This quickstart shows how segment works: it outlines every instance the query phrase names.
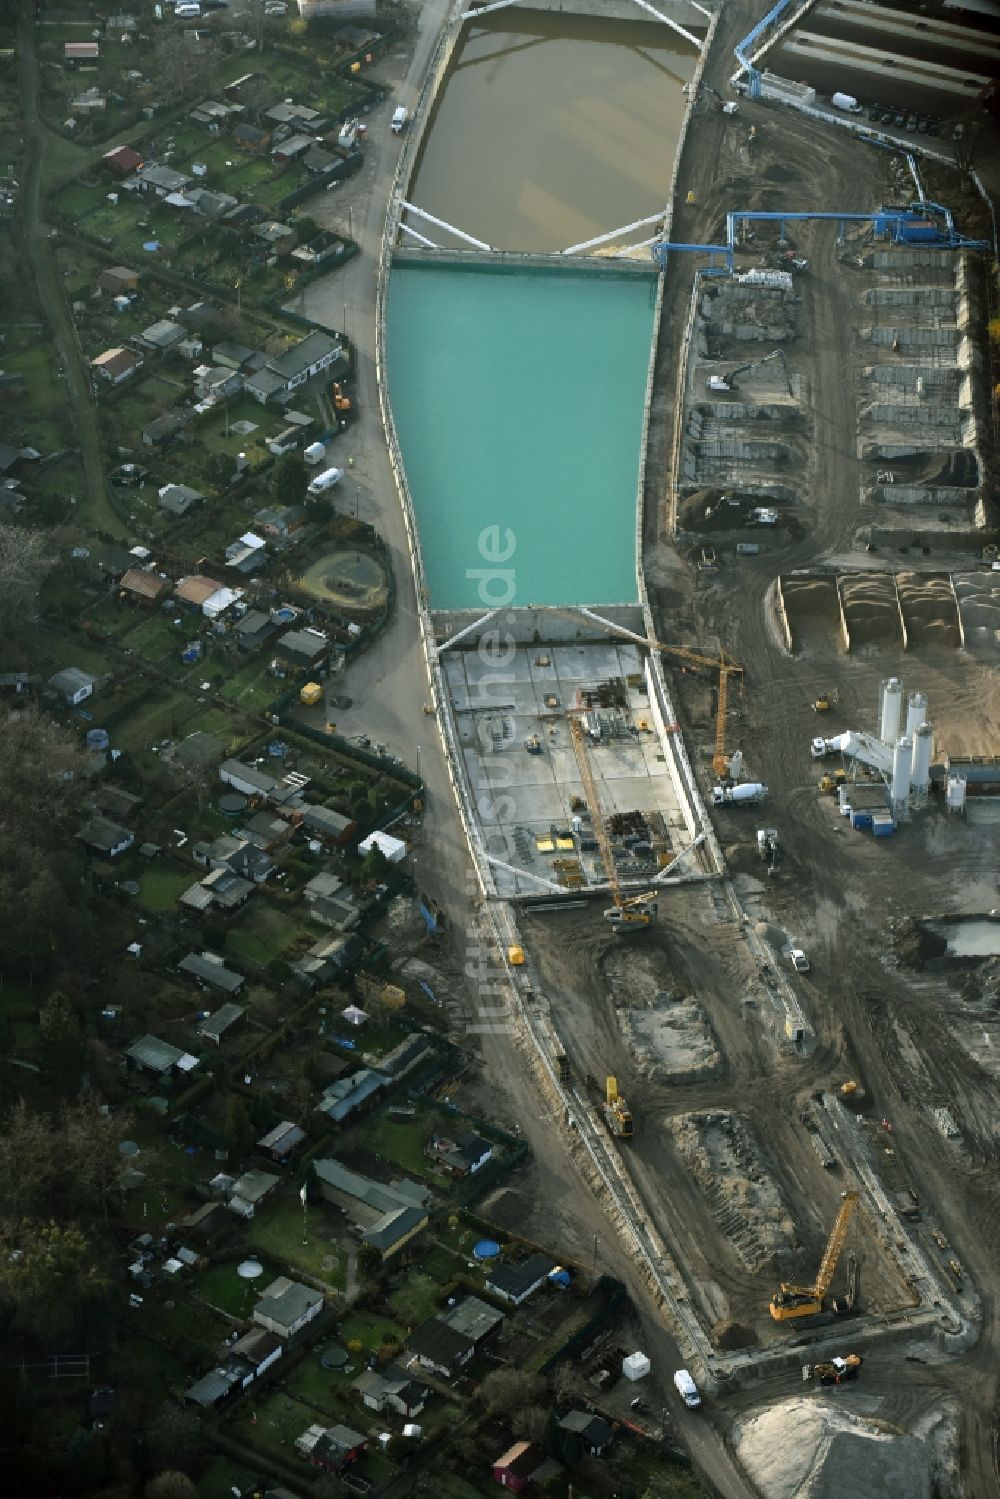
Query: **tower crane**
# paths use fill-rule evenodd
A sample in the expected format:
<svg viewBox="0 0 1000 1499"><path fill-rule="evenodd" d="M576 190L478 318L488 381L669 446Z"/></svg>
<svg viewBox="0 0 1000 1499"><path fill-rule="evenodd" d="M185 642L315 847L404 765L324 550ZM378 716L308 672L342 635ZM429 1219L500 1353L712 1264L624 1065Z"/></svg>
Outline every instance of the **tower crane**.
<svg viewBox="0 0 1000 1499"><path fill-rule="evenodd" d="M568 719L573 746L601 860L615 904L604 912L604 917L618 935L649 928L655 920L657 909L655 891L626 898L621 888L618 878L615 856L603 817L597 786L590 763L583 724L579 715L573 714Z"/></svg>
<svg viewBox="0 0 1000 1499"><path fill-rule="evenodd" d="M759 359L748 362L730 371L709 376L706 383L708 391L720 393L729 393L738 390L737 377L775 360L781 359L790 398L792 394L791 385L787 370L787 363L784 350L778 349Z"/></svg>
<svg viewBox="0 0 1000 1499"><path fill-rule="evenodd" d="M828 1240L814 1284L809 1287L783 1283L773 1295L769 1307L771 1318L779 1322L816 1315L821 1312L823 1299L833 1278L846 1238L849 1226L860 1196L858 1190L850 1190L843 1193L840 1207Z"/></svg>
<svg viewBox="0 0 1000 1499"><path fill-rule="evenodd" d="M721 650L718 658L703 656L682 647L664 645L656 642L654 648L662 654L669 655L697 666L717 670L719 674L715 746L713 758L713 772L720 777L728 775L729 763L726 751L729 678L733 676L743 677L743 667L732 660Z"/></svg>

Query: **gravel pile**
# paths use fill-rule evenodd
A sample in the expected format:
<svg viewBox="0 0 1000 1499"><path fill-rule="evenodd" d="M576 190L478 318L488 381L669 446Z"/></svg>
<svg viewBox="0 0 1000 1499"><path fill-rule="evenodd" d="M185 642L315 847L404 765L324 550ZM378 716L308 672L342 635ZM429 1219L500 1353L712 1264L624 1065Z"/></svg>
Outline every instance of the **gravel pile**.
<svg viewBox="0 0 1000 1499"><path fill-rule="evenodd" d="M884 1499L930 1499L930 1469L928 1449L918 1437L891 1432L852 1413L847 1407L812 1398L797 1398L773 1406L741 1425L736 1434L737 1455L766 1499L844 1499L845 1495L869 1495Z"/></svg>

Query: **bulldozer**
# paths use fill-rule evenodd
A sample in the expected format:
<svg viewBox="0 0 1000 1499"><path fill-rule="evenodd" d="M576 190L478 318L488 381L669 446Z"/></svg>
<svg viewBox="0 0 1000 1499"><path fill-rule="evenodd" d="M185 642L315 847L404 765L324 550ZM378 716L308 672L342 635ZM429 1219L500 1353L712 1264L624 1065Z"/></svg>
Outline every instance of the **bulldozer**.
<svg viewBox="0 0 1000 1499"><path fill-rule="evenodd" d="M847 773L842 769L838 769L831 773L825 773L817 783L819 791L824 794L832 794L837 791L840 786L847 782Z"/></svg>
<svg viewBox="0 0 1000 1499"><path fill-rule="evenodd" d="M605 1100L602 1111L610 1133L617 1138L631 1138L634 1132L632 1115L624 1099L618 1091L617 1079L609 1075L606 1079Z"/></svg>
<svg viewBox="0 0 1000 1499"><path fill-rule="evenodd" d="M855 1380L864 1361L861 1355L853 1353L843 1357L836 1356L826 1361L822 1361L807 1367L810 1376L818 1378L822 1386L838 1385Z"/></svg>

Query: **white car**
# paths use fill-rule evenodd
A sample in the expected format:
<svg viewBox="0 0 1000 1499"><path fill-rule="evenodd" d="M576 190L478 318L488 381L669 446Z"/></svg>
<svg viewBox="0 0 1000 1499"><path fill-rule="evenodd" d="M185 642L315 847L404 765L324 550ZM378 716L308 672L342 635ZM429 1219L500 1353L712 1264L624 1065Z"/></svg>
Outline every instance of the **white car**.
<svg viewBox="0 0 1000 1499"><path fill-rule="evenodd" d="M287 4L282 0L268 0L264 7L264 15L268 17L284 16L287 12Z"/></svg>
<svg viewBox="0 0 1000 1499"><path fill-rule="evenodd" d="M343 469L329 468L318 475L308 486L308 494L315 496L322 494L332 488L343 479Z"/></svg>
<svg viewBox="0 0 1000 1499"><path fill-rule="evenodd" d="M810 963L802 948L792 947L789 951L789 958L796 972L803 973L810 971Z"/></svg>

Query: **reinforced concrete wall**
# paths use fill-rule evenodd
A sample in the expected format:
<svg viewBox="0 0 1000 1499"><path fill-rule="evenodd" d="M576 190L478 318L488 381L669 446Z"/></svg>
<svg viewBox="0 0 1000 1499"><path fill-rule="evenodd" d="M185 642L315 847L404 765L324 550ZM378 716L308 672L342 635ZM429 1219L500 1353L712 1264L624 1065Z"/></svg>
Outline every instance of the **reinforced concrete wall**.
<svg viewBox="0 0 1000 1499"><path fill-rule="evenodd" d="M578 15L585 17L629 21L644 21L656 25L655 18L635 4L633 0L527 0L516 9L554 14ZM696 35L706 30L706 17L704 12L687 0L649 0L661 13Z"/></svg>
<svg viewBox="0 0 1000 1499"><path fill-rule="evenodd" d="M597 640L608 636L610 632L572 608L539 607L515 607L501 611L500 620L494 619L482 626L483 630L499 629L520 644L529 644L535 641L550 643ZM444 643L485 615L487 611L451 610L431 611L435 637L438 643ZM643 627L643 613L641 604L626 604L617 606L594 606L596 613L616 628L641 634Z"/></svg>

